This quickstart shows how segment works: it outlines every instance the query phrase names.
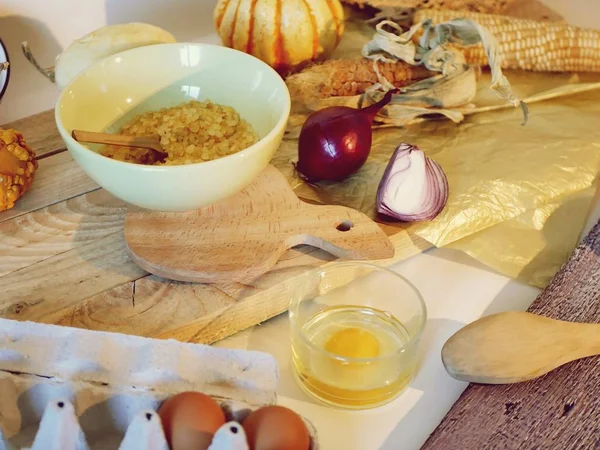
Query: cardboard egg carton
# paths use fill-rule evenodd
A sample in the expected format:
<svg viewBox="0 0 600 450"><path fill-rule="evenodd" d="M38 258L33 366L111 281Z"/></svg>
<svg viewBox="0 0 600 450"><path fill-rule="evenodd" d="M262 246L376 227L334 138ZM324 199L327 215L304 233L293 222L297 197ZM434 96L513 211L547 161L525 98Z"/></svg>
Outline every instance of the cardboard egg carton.
<svg viewBox="0 0 600 450"><path fill-rule="evenodd" d="M225 349L204 345L77 329L58 326L0 319L0 450L134 450L168 450L156 410L164 399L177 393L190 390L202 392L215 398L224 409L227 420L240 422L255 408L276 403L278 368L273 356L261 352ZM318 450L314 426L305 420L311 434L313 450Z"/></svg>

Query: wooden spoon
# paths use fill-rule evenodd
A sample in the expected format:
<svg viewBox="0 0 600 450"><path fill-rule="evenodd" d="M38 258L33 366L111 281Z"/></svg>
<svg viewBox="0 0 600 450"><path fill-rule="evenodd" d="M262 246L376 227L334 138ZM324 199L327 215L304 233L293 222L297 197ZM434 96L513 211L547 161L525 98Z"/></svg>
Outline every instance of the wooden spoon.
<svg viewBox="0 0 600 450"><path fill-rule="evenodd" d="M577 323L556 320L526 312L504 312L484 317L466 326L454 334L445 344L442 350L442 361L449 374L456 379L475 383L490 384L505 384L522 382L539 377L569 362L586 357L600 355L600 324Z"/></svg>
<svg viewBox="0 0 600 450"><path fill-rule="evenodd" d="M155 151L163 157L168 153L162 148L159 137L141 137L117 135L105 133L76 130L72 130L72 138L79 142L96 143L101 144L121 146L150 149Z"/></svg>

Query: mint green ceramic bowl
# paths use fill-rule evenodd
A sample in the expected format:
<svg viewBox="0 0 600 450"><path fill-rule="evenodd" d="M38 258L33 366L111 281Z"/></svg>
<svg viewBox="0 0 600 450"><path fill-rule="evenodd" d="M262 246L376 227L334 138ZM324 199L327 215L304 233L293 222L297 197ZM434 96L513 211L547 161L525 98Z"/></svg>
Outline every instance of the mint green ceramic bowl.
<svg viewBox="0 0 600 450"><path fill-rule="evenodd" d="M137 48L113 55L93 65L76 78L62 91L55 109L55 119L60 134L72 156L87 174L102 187L125 202L147 209L166 211L188 211L217 202L241 190L253 181L271 160L283 137L290 110L290 96L284 81L271 67L251 55L225 47L205 44L176 43L155 45ZM99 145L80 144L71 137L72 130L115 132L135 115L148 111L176 105L192 99L209 99L214 102L231 106L254 127L260 138L256 144L242 151L213 161L177 166L147 166L117 161L98 154Z"/></svg>

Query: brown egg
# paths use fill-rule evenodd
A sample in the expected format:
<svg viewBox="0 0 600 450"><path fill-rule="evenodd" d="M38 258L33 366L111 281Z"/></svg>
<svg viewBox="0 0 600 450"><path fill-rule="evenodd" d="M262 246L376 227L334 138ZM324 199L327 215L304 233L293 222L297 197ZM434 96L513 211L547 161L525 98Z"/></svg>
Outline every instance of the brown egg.
<svg viewBox="0 0 600 450"><path fill-rule="evenodd" d="M171 450L207 450L215 433L225 422L225 414L217 402L209 396L198 392L183 392L167 399L160 407L158 411L167 442Z"/></svg>
<svg viewBox="0 0 600 450"><path fill-rule="evenodd" d="M242 426L246 434L250 450L308 450L310 445L310 437L309 432L304 422L301 417L290 409L280 406L265 406L253 412L243 421Z"/></svg>

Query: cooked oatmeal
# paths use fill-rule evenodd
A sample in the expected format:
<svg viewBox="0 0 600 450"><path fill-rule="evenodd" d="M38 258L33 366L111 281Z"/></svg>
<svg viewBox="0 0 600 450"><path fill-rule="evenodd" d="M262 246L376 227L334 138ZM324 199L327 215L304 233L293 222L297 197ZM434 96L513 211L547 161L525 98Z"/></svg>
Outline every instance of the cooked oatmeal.
<svg viewBox="0 0 600 450"><path fill-rule="evenodd" d="M173 107L149 112L139 115L123 126L119 134L131 136L160 136L162 148L168 153L164 162L158 161L154 151L136 148L109 146L102 151L105 156L123 161L143 164L166 165L178 165L209 161L238 152L254 144L258 139L250 124L241 118L235 109L208 101L193 101Z"/></svg>

